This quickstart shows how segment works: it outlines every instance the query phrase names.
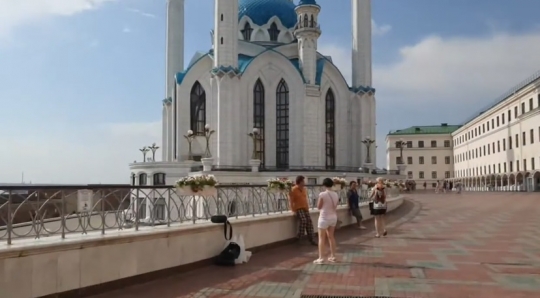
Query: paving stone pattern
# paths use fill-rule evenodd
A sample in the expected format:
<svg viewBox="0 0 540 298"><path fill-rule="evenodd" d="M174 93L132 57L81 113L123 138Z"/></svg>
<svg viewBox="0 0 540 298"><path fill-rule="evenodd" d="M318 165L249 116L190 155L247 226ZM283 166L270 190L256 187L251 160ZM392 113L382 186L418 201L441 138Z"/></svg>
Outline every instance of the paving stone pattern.
<svg viewBox="0 0 540 298"><path fill-rule="evenodd" d="M414 297L447 298L540 297L540 195L521 193L467 193L462 195L452 194L412 194L399 210L388 216L389 235L385 238L375 239L372 228L364 231L348 228L341 229L338 234L339 262L331 265L315 265L311 262L316 258L316 248L303 244L294 244L255 254L249 263L232 268L210 267L97 296L101 298L146 297L172 298L183 297L299 297L303 295ZM373 227L373 222L366 222L366 226Z"/></svg>

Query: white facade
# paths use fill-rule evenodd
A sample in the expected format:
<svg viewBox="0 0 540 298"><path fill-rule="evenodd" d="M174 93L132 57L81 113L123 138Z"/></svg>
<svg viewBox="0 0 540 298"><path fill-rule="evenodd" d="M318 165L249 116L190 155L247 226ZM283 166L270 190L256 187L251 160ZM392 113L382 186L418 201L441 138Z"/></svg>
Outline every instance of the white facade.
<svg viewBox="0 0 540 298"><path fill-rule="evenodd" d="M387 135L386 141L387 151L387 164L390 169L397 169L401 156L400 142L405 142L402 152L403 161L405 168L404 173L409 181L415 181L417 189L423 189L424 182L429 189L435 187L437 181L448 181L453 178L454 166L451 132L444 132L444 131L457 126L439 125L443 132L435 134L437 126L431 126L427 130L426 127L418 126L405 130L403 135L400 131Z"/></svg>
<svg viewBox="0 0 540 298"><path fill-rule="evenodd" d="M452 134L454 147L455 171L455 177L463 181L470 187L480 188L489 186L502 189L534 190L539 188L540 181L540 74L539 72L528 80L517 86L507 95L495 105L467 123Z"/></svg>

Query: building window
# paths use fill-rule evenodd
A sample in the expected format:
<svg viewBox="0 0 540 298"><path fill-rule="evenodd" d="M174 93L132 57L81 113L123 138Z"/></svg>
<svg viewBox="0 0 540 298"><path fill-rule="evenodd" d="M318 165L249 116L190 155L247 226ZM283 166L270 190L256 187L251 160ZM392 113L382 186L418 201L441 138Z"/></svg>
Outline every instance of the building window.
<svg viewBox="0 0 540 298"><path fill-rule="evenodd" d="M158 186L162 185L166 185L165 179L166 175L163 173L155 173L153 176L153 185Z"/></svg>
<svg viewBox="0 0 540 298"><path fill-rule="evenodd" d="M531 170L535 170L535 158L531 158Z"/></svg>
<svg viewBox="0 0 540 298"><path fill-rule="evenodd" d="M500 141L497 141L497 152L500 152Z"/></svg>
<svg viewBox="0 0 540 298"><path fill-rule="evenodd" d="M530 98L529 101L529 110L533 110L533 98Z"/></svg>
<svg viewBox="0 0 540 298"><path fill-rule="evenodd" d="M407 157L407 164L411 165L412 163L413 165L413 158L411 157Z"/></svg>
<svg viewBox="0 0 540 298"><path fill-rule="evenodd" d="M265 164L265 90L263 85L260 79L258 79L254 87L253 92L253 126L259 130L258 140L257 140L255 149L257 156L261 162L261 166Z"/></svg>
<svg viewBox="0 0 540 298"><path fill-rule="evenodd" d="M432 156L431 159L431 163L433 164L437 164L437 157L436 156Z"/></svg>
<svg viewBox="0 0 540 298"><path fill-rule="evenodd" d="M518 107L516 107L518 106L514 107L514 118L517 118L518 116Z"/></svg>
<svg viewBox="0 0 540 298"><path fill-rule="evenodd" d="M277 41L280 31L278 28L276 23L274 21L274 24L273 22L268 30L268 32L270 36L270 40L273 41Z"/></svg>
<svg viewBox="0 0 540 298"><path fill-rule="evenodd" d="M408 179L412 180L413 178L413 172L411 171L410 170L407 174L407 179Z"/></svg>
<svg viewBox="0 0 540 298"><path fill-rule="evenodd" d="M513 163L511 160L509 163L509 171L512 172L513 172Z"/></svg>
<svg viewBox="0 0 540 298"><path fill-rule="evenodd" d="M314 15L311 15L310 20L310 27L314 28L315 26L315 24Z"/></svg>
<svg viewBox="0 0 540 298"><path fill-rule="evenodd" d="M325 117L326 141L326 169L335 169L335 100L333 92L330 88L327 92L325 100Z"/></svg>
<svg viewBox="0 0 540 298"><path fill-rule="evenodd" d="M287 168L289 165L289 92L288 87L285 81L282 78L276 90L276 166L279 168Z"/></svg>
<svg viewBox="0 0 540 298"><path fill-rule="evenodd" d="M139 175L139 186L143 186L147 185L147 174L143 173L142 173L140 174Z"/></svg>
<svg viewBox="0 0 540 298"><path fill-rule="evenodd" d="M243 30L241 30L242 35L244 40L246 41L250 41L253 30L249 23L250 22L246 22L244 26Z"/></svg>
<svg viewBox="0 0 540 298"><path fill-rule="evenodd" d="M518 148L519 148L519 136L517 133L515 136L515 147Z"/></svg>
<svg viewBox="0 0 540 298"><path fill-rule="evenodd" d="M521 104L521 114L524 114L525 112L525 104L523 101Z"/></svg>
<svg viewBox="0 0 540 298"><path fill-rule="evenodd" d="M512 141L512 137L510 136L509 136L508 141L508 148L509 150L512 149L512 143L513 145Z"/></svg>
<svg viewBox="0 0 540 298"><path fill-rule="evenodd" d="M437 177L437 172L436 171L432 171L431 174L432 179L436 179Z"/></svg>
<svg viewBox="0 0 540 298"><path fill-rule="evenodd" d="M520 169L520 165L519 160L516 160L516 171L518 171L519 173Z"/></svg>
<svg viewBox="0 0 540 298"><path fill-rule="evenodd" d="M402 160L401 156L397 156L396 159L396 164L402 164Z"/></svg>
<svg viewBox="0 0 540 298"><path fill-rule="evenodd" d="M437 141L433 140L431 142L431 147L433 148L437 147Z"/></svg>
<svg viewBox="0 0 540 298"><path fill-rule="evenodd" d="M509 110L507 111L508 119L509 124L511 121L511 110Z"/></svg>
<svg viewBox="0 0 540 298"><path fill-rule="evenodd" d="M449 140L445 140L444 143L444 147L449 148L450 146L450 141Z"/></svg>
<svg viewBox="0 0 540 298"><path fill-rule="evenodd" d="M165 200L164 198L159 198L155 200L154 209L154 219L162 221L165 220L165 209L166 205Z"/></svg>
<svg viewBox="0 0 540 298"><path fill-rule="evenodd" d="M420 148L424 148L424 141L418 141L418 147Z"/></svg>
<svg viewBox="0 0 540 298"><path fill-rule="evenodd" d="M136 185L136 177L135 173L132 173L131 176L131 185L134 185L132 186Z"/></svg>
<svg viewBox="0 0 540 298"><path fill-rule="evenodd" d="M450 178L450 171L445 171L445 177L446 179Z"/></svg>
<svg viewBox="0 0 540 298"><path fill-rule="evenodd" d="M527 171L527 160L525 159L523 159L523 170L526 171Z"/></svg>
<svg viewBox="0 0 540 298"><path fill-rule="evenodd" d="M502 125L506 124L505 123L505 114L503 114L505 113L501 114L501 117Z"/></svg>
<svg viewBox="0 0 540 298"><path fill-rule="evenodd" d="M407 148L413 148L413 146L412 141L407 141Z"/></svg>
<svg viewBox="0 0 540 298"><path fill-rule="evenodd" d="M534 142L534 131L532 128L530 131L530 144L533 144Z"/></svg>
<svg viewBox="0 0 540 298"><path fill-rule="evenodd" d="M190 97L190 128L195 135L203 135L203 137L205 133L206 117L206 97L205 92L201 84L197 81L193 86L191 90Z"/></svg>
<svg viewBox="0 0 540 298"><path fill-rule="evenodd" d="M419 158L419 164L424 164L424 158L425 157L421 156Z"/></svg>
<svg viewBox="0 0 540 298"><path fill-rule="evenodd" d="M309 25L309 19L307 14L304 14L303 25L304 27L308 27Z"/></svg>
<svg viewBox="0 0 540 298"><path fill-rule="evenodd" d="M402 142L400 141L396 141L395 144L396 148L401 148L402 146Z"/></svg>
<svg viewBox="0 0 540 298"><path fill-rule="evenodd" d="M507 170L507 165L505 161L503 164L503 169L505 174Z"/></svg>
<svg viewBox="0 0 540 298"><path fill-rule="evenodd" d="M450 156L446 156L445 159L445 164L450 164Z"/></svg>
<svg viewBox="0 0 540 298"><path fill-rule="evenodd" d="M525 146L526 144L526 132L522 132L522 145Z"/></svg>
<svg viewBox="0 0 540 298"><path fill-rule="evenodd" d="M503 146L503 151L506 151L506 139L501 140L504 142L502 142Z"/></svg>
<svg viewBox="0 0 540 298"><path fill-rule="evenodd" d="M424 179L424 172L422 171L419 172L419 177L420 179Z"/></svg>

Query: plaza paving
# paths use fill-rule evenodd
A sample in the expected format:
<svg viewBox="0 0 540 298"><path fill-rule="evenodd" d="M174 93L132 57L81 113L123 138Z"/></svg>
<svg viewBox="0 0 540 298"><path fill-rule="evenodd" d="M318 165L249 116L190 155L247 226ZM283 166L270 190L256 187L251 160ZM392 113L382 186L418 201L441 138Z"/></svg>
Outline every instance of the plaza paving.
<svg viewBox="0 0 540 298"><path fill-rule="evenodd" d="M457 298L466 297L484 298L491 297L540 297L540 194L510 193L496 193L436 194L412 194L401 208L389 216L389 237L376 239L372 230L362 231L344 227L338 234L339 262L331 265L315 265L311 263L316 257L316 247L299 244L290 245L254 254L250 263L232 268L210 267L100 295L94 298L147 297L171 298L184 297L299 297L305 295L359 296ZM367 227L373 226L372 222L366 222Z"/></svg>

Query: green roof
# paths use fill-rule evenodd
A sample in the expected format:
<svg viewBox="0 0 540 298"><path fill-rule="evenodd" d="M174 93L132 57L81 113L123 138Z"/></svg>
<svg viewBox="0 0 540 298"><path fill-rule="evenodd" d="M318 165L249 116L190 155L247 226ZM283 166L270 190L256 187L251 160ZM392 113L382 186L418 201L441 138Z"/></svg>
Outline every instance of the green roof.
<svg viewBox="0 0 540 298"><path fill-rule="evenodd" d="M411 135L434 134L450 134L455 131L461 127L461 125L449 125L445 123L435 126L436 125L428 126L414 126L404 129L392 131L389 132L388 135Z"/></svg>

